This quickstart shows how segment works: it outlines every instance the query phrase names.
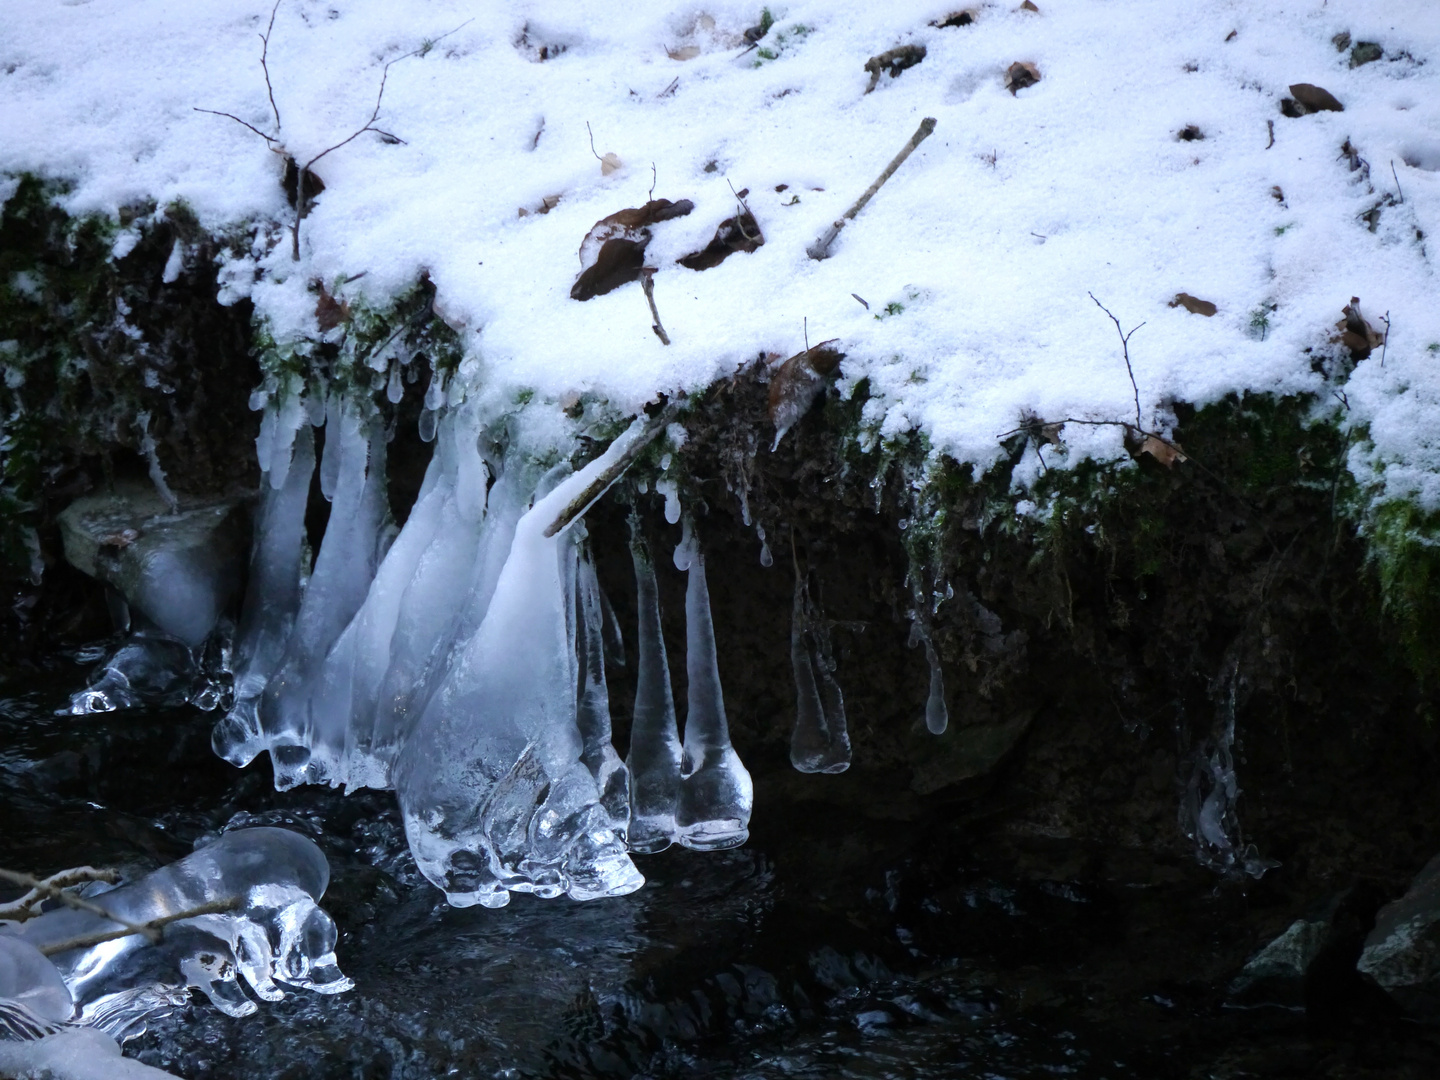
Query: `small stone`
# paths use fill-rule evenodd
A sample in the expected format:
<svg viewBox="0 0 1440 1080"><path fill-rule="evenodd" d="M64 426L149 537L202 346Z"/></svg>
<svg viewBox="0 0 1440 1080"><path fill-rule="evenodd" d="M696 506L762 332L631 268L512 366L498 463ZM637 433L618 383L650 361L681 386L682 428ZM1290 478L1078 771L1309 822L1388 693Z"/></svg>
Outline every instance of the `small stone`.
<svg viewBox="0 0 1440 1080"><path fill-rule="evenodd" d="M1357 42L1351 50L1349 66L1355 68L1382 59L1384 54L1382 48L1378 43L1370 42Z"/></svg>
<svg viewBox="0 0 1440 1080"><path fill-rule="evenodd" d="M1330 92L1312 84L1301 83L1290 85L1289 90L1295 102L1305 110L1298 115L1321 111L1343 111L1344 107Z"/></svg>

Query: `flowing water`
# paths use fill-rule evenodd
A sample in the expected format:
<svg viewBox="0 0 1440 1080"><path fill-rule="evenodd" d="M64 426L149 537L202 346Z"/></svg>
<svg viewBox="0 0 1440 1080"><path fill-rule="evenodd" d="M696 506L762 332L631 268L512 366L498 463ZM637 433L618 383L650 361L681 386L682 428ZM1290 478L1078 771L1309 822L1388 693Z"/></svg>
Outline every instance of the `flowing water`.
<svg viewBox="0 0 1440 1080"><path fill-rule="evenodd" d="M753 835L741 848L706 853L678 847L635 859L648 882L631 895L580 903L518 895L506 909L452 909L415 868L391 793L344 795L312 786L276 793L264 759L241 771L215 758L209 746L213 715L187 708L62 717L54 713L84 676L86 654L55 659L52 671L0 701L0 865L41 872L85 862L120 866L130 877L188 853L196 840L237 824L281 825L315 838L330 859L333 881L322 903L340 927L339 960L356 989L330 998L297 991L245 1018L225 1017L199 995L126 1046L126 1053L189 1078L676 1077L1131 1077L1289 1075L1287 1066L1319 1060L1294 1010L1229 1008L1222 989L1255 932L1247 924L1264 897L1225 886L1197 866L1054 841L999 836L980 805L912 809L895 820L864 812L853 792L879 781L858 767L842 777L800 776L784 760L758 763ZM1345 1051L1363 1076L1369 1049Z"/></svg>

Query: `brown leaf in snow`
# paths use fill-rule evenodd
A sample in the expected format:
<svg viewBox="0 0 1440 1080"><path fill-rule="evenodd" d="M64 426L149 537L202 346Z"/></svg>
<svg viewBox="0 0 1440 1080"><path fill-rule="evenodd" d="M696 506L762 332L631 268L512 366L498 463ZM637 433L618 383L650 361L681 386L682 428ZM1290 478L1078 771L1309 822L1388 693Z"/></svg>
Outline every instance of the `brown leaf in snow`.
<svg viewBox="0 0 1440 1080"><path fill-rule="evenodd" d="M839 339L830 339L791 357L782 363L772 376L769 387L769 416L777 431L772 449L777 446L783 436L812 406L823 388L825 377L834 372L845 356L836 345Z"/></svg>
<svg viewBox="0 0 1440 1080"><path fill-rule="evenodd" d="M332 329L350 318L350 310L347 302L336 300L322 285L319 289L315 310L317 324L322 333Z"/></svg>
<svg viewBox="0 0 1440 1080"><path fill-rule="evenodd" d="M579 251L582 270L571 290L572 298L583 301L608 292L638 278L644 263L644 252L651 238L650 225L690 214L695 204L689 200L671 201L666 199L650 200L643 207L623 209L602 219L586 234Z"/></svg>
<svg viewBox="0 0 1440 1080"><path fill-rule="evenodd" d="M1178 292L1168 306L1172 308L1182 306L1191 313L1209 317L1213 317L1217 312L1217 306L1212 302L1200 299L1184 292Z"/></svg>
<svg viewBox="0 0 1440 1080"><path fill-rule="evenodd" d="M700 55L701 49L695 45L689 45L672 49L668 47L666 51L669 58L676 61L688 61L695 58Z"/></svg>
<svg viewBox="0 0 1440 1080"><path fill-rule="evenodd" d="M1005 87L1015 96L1019 90L1037 84L1041 77L1037 66L1029 62L1015 62L1007 69L1005 77Z"/></svg>
<svg viewBox="0 0 1440 1080"><path fill-rule="evenodd" d="M1300 83L1290 85L1289 90L1292 97L1282 100L1281 105L1282 112L1287 116L1296 117L1320 111L1343 111L1344 107L1330 92L1312 84Z"/></svg>
<svg viewBox="0 0 1440 1080"><path fill-rule="evenodd" d="M764 237L752 213L747 210L721 222L709 244L703 249L678 260L681 265L693 270L702 271L718 265L735 252L752 253L765 243Z"/></svg>
<svg viewBox="0 0 1440 1080"><path fill-rule="evenodd" d="M865 62L863 69L872 76L865 92L867 94L875 89L882 73L888 72L892 78L897 78L901 72L918 64L926 58L927 50L923 44L910 44L891 49L872 57Z"/></svg>
<svg viewBox="0 0 1440 1080"><path fill-rule="evenodd" d="M1352 359L1358 362L1368 357L1374 349L1380 347L1383 342L1383 337L1361 314L1359 297L1352 297L1349 304L1344 307L1342 319L1336 323L1336 329L1341 331L1336 339L1350 350Z"/></svg>

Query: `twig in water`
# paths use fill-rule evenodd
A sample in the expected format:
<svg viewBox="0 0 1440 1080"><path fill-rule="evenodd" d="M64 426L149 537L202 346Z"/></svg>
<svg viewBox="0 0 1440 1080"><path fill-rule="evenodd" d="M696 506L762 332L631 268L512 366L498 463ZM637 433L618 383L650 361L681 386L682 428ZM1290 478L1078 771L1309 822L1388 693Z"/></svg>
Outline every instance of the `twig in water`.
<svg viewBox="0 0 1440 1080"><path fill-rule="evenodd" d="M121 880L118 871L108 868L98 869L88 866L84 866L58 872L47 877L21 897L0 906L0 920L22 922L40 914L38 907L44 901L54 896L54 890L68 888L79 884L96 881L114 884ZM0 871L0 875L14 881L8 872Z"/></svg>
<svg viewBox="0 0 1440 1080"><path fill-rule="evenodd" d="M1141 426L1141 410L1138 389L1130 359L1128 355L1128 342L1130 337L1146 323L1141 323L1132 328L1128 333L1124 332L1118 319L1095 297L1092 292L1088 294L1094 303L1109 316L1115 325L1122 342L1122 352L1134 395L1136 418L1135 426L1138 430Z"/></svg>
<svg viewBox="0 0 1440 1080"><path fill-rule="evenodd" d="M1400 183L1398 179L1398 174L1395 169L1394 161L1392 158L1390 162L1392 172L1392 176L1395 181L1397 189L1398 201L1400 204L1404 204L1404 198Z"/></svg>
<svg viewBox="0 0 1440 1080"><path fill-rule="evenodd" d="M61 885L51 883L51 879L40 880L26 874L0 869L0 880L5 880L34 891L38 891L70 907L96 915L126 928L126 934L141 934L154 943L160 940L159 932L145 925L136 924L114 915L104 908L89 901L64 891ZM63 875L53 875L58 878Z"/></svg>
<svg viewBox="0 0 1440 1080"><path fill-rule="evenodd" d="M653 279L656 268L652 267L642 267L640 274L642 289L649 305L653 318L652 329L664 345L669 346L671 342L662 325L654 297Z"/></svg>
<svg viewBox="0 0 1440 1080"><path fill-rule="evenodd" d="M680 401L671 401L655 416L635 439L609 467L599 474L564 508L556 519L544 532L545 537L553 537L585 513L589 506L605 492L611 484L623 474L650 443L661 434L679 412Z"/></svg>
<svg viewBox="0 0 1440 1080"><path fill-rule="evenodd" d="M183 911L159 917L133 929L125 929L114 931L101 931L39 946L38 951L49 957L69 950L85 948L137 934L143 934L153 942L159 942L163 938L162 929L172 923L209 914L223 913L234 910L242 905L242 899L233 897L214 901ZM113 921L120 921L111 916L105 916Z"/></svg>
<svg viewBox="0 0 1440 1080"><path fill-rule="evenodd" d="M1382 340L1382 356L1380 366L1384 368L1386 354L1388 347L1388 336L1390 331L1391 323L1388 308L1382 319L1386 328L1384 336Z"/></svg>
<svg viewBox="0 0 1440 1080"><path fill-rule="evenodd" d="M808 257L818 261L830 257L829 249L847 220L853 220L870 200L913 152L935 130L936 118L926 117L905 145L873 183L847 211L827 228L815 242L806 249Z"/></svg>

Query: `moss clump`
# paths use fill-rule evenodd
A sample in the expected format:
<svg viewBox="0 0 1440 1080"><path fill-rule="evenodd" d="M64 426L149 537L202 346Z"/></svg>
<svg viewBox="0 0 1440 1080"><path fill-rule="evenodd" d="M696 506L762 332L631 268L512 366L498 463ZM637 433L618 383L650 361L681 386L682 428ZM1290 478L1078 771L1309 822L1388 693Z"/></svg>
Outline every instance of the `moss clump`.
<svg viewBox="0 0 1440 1080"><path fill-rule="evenodd" d="M1411 668L1430 686L1440 680L1440 616L1440 514L1426 513L1404 500L1386 500L1375 507L1367 528L1370 558L1377 571L1385 613L1395 627Z"/></svg>

